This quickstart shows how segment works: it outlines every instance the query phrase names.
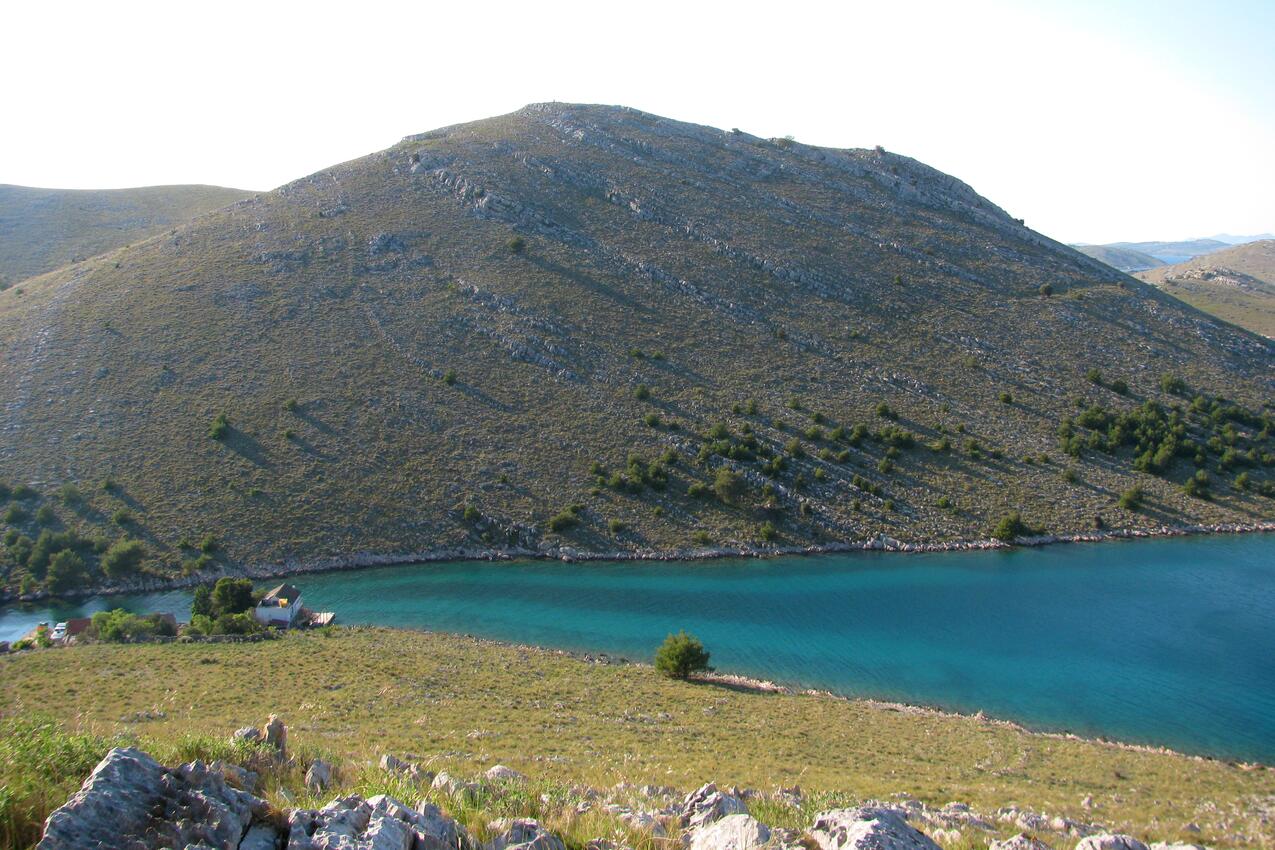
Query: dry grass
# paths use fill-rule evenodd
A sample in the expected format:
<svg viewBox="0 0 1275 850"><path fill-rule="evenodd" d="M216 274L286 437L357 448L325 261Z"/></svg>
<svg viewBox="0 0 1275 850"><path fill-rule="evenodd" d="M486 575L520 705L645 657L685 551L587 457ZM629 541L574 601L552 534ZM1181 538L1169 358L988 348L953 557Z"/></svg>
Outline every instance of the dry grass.
<svg viewBox="0 0 1275 850"><path fill-rule="evenodd" d="M908 793L936 806L957 799L989 813L1006 804L1091 821L1157 839L1191 838L1181 827L1194 820L1204 831L1192 840L1218 845L1271 846L1271 826L1258 822L1275 798L1275 772L1184 756L1032 734L980 719L897 711L874 704L807 695L779 695L663 679L645 665L599 666L555 652L435 634L358 628L252 644L94 645L0 657L0 714L11 717L37 711L49 712L68 728L106 737L137 737L157 748L177 748L191 736L221 736L277 712L288 721L293 746L337 758L349 787L365 787L377 777L364 770L386 752L417 755L429 768L470 776L495 763L507 764L542 782L608 787L622 781L690 788L709 780L767 790L798 783L815 796L811 805ZM300 781L287 776L270 793L296 800ZM814 813L768 814L779 826ZM1096 802L1092 812L1080 807L1087 794Z"/></svg>

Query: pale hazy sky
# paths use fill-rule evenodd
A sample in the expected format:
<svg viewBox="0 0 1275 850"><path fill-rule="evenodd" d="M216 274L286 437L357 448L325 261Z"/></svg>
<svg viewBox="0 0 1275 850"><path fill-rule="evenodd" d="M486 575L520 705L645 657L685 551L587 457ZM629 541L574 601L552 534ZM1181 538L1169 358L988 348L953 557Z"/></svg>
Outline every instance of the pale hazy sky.
<svg viewBox="0 0 1275 850"><path fill-rule="evenodd" d="M534 2L269 2L15 2L1 7L0 182L68 188L100 188L171 183L210 183L262 190L395 143L402 135L502 113L543 100L623 104L683 120L837 147L885 146L955 175L1035 229L1065 241L1168 239L1275 229L1275 0L1240 2L862 2Z"/></svg>

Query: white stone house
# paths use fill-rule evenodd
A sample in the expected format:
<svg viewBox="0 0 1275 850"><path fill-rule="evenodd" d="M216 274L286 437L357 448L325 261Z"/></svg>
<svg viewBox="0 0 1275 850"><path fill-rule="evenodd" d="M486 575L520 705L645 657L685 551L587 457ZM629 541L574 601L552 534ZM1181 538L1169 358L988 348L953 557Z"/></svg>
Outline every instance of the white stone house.
<svg viewBox="0 0 1275 850"><path fill-rule="evenodd" d="M263 625L279 628L289 628L295 624L302 610L300 590L293 585L289 584L282 584L267 592L257 604L253 611L254 618Z"/></svg>

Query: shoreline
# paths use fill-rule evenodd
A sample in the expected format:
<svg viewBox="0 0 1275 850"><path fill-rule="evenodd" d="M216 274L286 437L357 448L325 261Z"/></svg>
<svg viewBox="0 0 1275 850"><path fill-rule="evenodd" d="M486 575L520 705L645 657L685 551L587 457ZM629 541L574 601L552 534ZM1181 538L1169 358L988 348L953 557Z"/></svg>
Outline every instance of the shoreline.
<svg viewBox="0 0 1275 850"><path fill-rule="evenodd" d="M1069 731L1038 728L1016 721L988 714L981 709L972 713L919 703L909 703L863 696L853 696L825 689L794 687L772 681L729 672L711 671L691 676L687 681L739 690L761 695L818 697L907 715L968 720L1015 731L1029 736L1082 742L1121 750L1173 756L1197 761L1227 764L1244 771L1264 770L1275 771L1275 762L1269 763L1230 757L1191 753L1161 745L1137 743L1095 735L1085 735ZM420 628L385 626L358 626L350 628L384 629L464 639L476 644L547 653L602 666L633 666L654 669L653 664L603 652L590 652L562 649L461 633Z"/></svg>
<svg viewBox="0 0 1275 850"><path fill-rule="evenodd" d="M259 580L317 573L347 571L386 566L464 561L560 561L568 563L602 561L703 561L730 558L770 558L799 555L812 556L856 552L929 553L1041 547L1060 544L1111 542L1118 540L1275 532L1275 521L1263 520L1254 522L1111 529L1016 538L1012 543L990 538L932 543L910 543L883 535L869 540L802 546L774 547L739 546L692 549L589 551L561 545L544 549L506 548L451 548L387 554L365 553L240 566L166 578L152 576L121 583L73 591L56 596L45 591L22 595L0 590L0 606L22 602L40 602L52 599L75 599L178 590L212 583L223 577Z"/></svg>

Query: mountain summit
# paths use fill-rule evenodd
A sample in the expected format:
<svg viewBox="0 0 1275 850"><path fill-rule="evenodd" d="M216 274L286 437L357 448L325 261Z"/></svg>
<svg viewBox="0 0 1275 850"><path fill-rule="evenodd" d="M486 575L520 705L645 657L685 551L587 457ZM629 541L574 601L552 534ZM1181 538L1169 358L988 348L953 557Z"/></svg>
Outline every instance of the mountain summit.
<svg viewBox="0 0 1275 850"><path fill-rule="evenodd" d="M192 565L179 546L210 534L224 563L363 561L448 550L668 552L900 539L935 543L976 538L1017 510L1011 530L1064 532L1271 517L1272 501L1258 492L1267 476L1275 350L1270 342L1213 319L1028 228L959 180L904 156L879 150L835 150L673 121L627 108L551 103L406 138L393 147L250 198L152 239L41 277L0 295L0 475L46 496L69 484L83 500L55 511L58 522L142 541L154 568L212 569L206 558ZM1235 488L1218 484L1223 450L1251 452L1251 483ZM1180 426L1179 441L1155 469L1135 462L1147 445ZM1184 493L1197 443L1211 498ZM30 511L19 506L16 530L35 536ZM1207 443L1228 422L1232 443Z"/></svg>

